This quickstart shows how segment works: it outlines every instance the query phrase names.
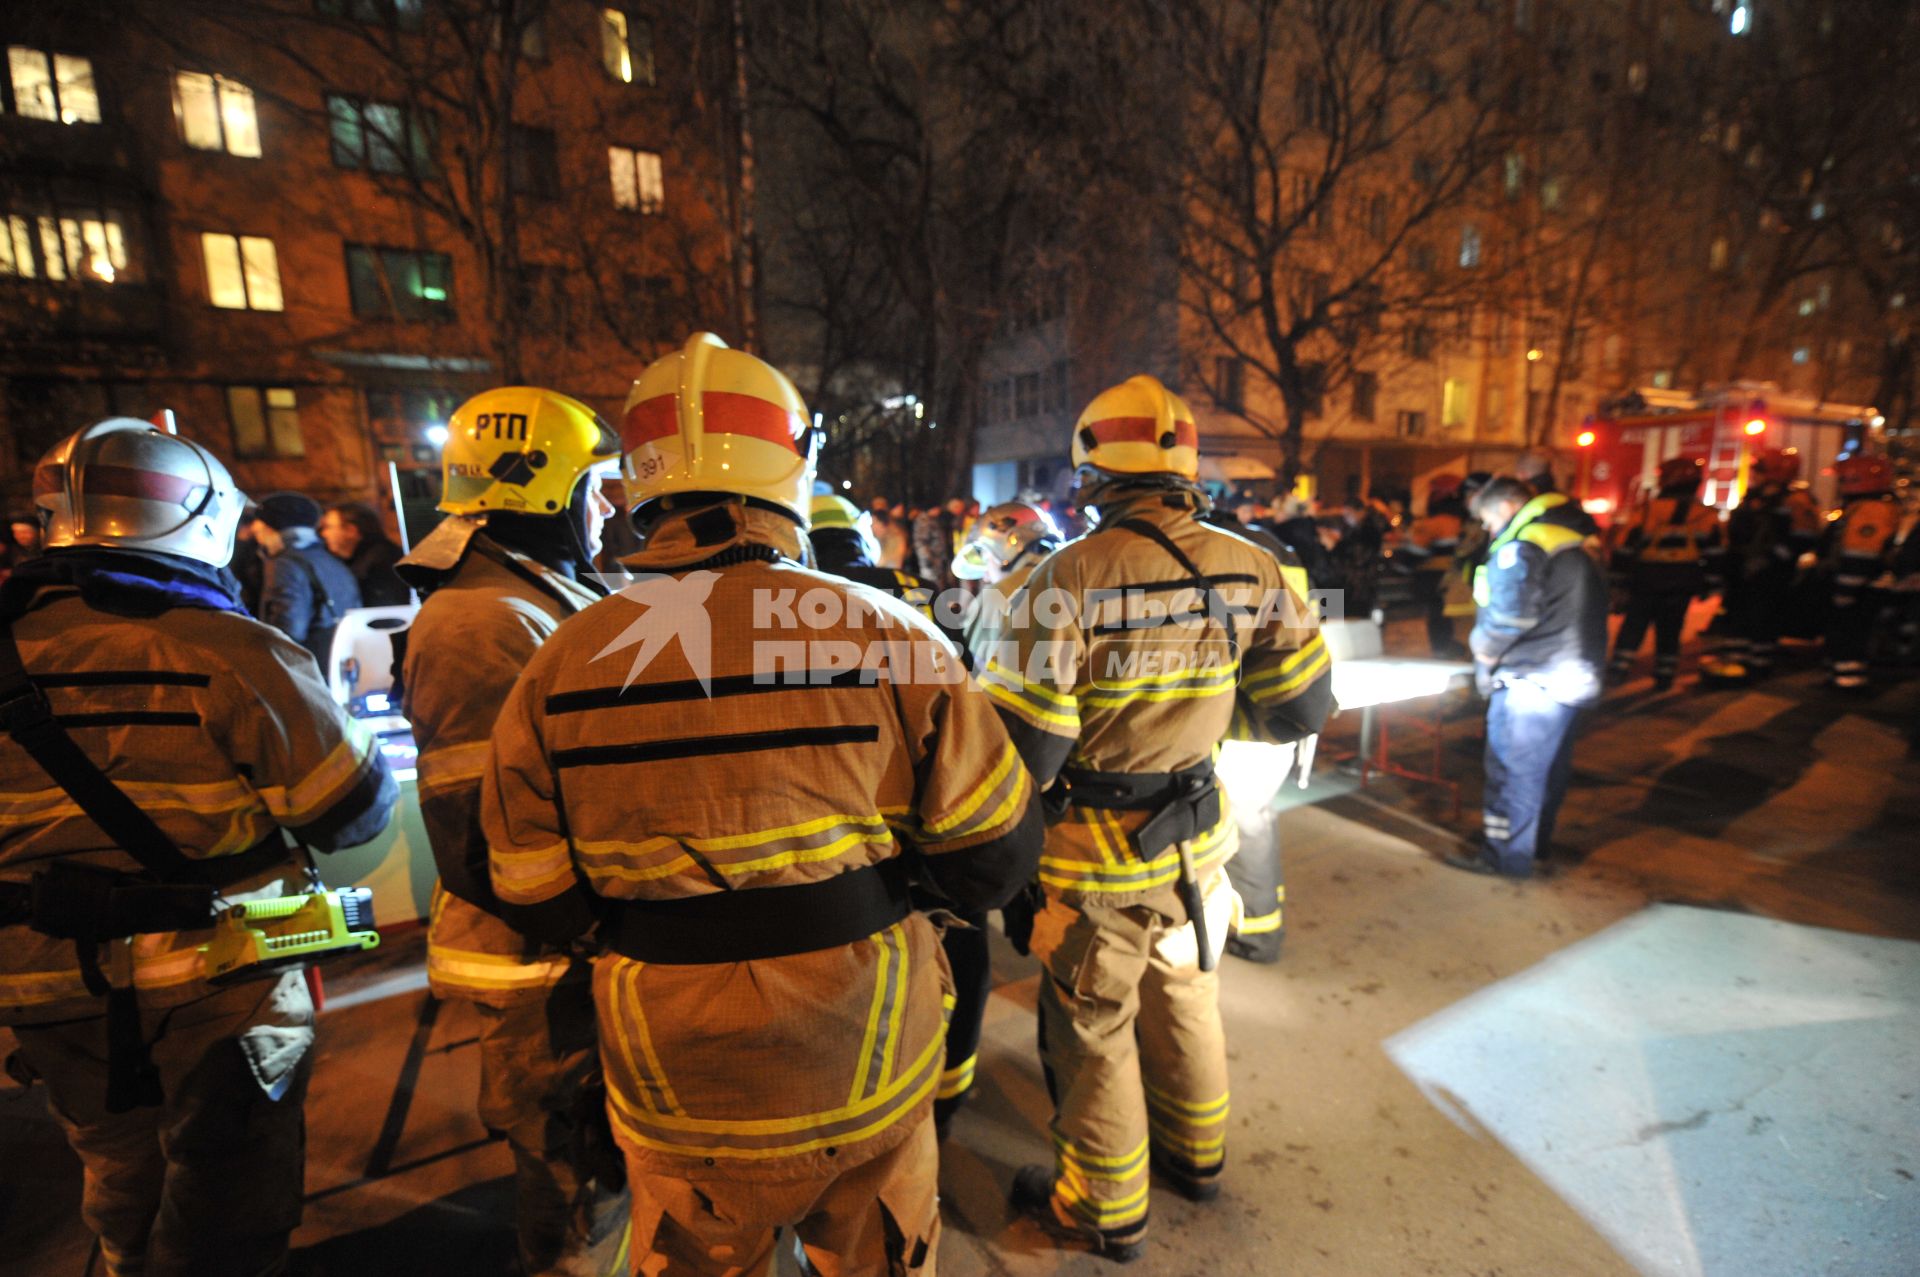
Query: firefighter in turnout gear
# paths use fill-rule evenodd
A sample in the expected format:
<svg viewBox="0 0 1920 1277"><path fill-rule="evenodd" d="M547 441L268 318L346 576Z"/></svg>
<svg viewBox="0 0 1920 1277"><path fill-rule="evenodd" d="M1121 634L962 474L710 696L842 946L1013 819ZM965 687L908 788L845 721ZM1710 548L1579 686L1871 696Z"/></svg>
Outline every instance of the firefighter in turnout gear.
<svg viewBox="0 0 1920 1277"><path fill-rule="evenodd" d="M1259 964L1277 963L1282 952L1284 895L1278 816L1272 805L1299 756L1297 744L1274 745L1254 740L1231 738L1222 742L1215 758L1216 778L1226 793L1237 830L1238 849L1224 867L1238 902L1225 950L1233 956ZM1308 573L1298 554L1272 533L1259 526L1247 526L1234 515L1217 508L1204 517L1205 521L1241 536L1275 556L1289 590L1302 601L1310 598L1311 586Z"/></svg>
<svg viewBox="0 0 1920 1277"><path fill-rule="evenodd" d="M1039 989L1041 1052L1055 1103L1053 1165L1024 1167L1014 1178L1013 1200L1052 1232L1081 1239L1117 1261L1138 1257L1147 1227L1149 1163L1194 1201L1215 1197L1225 1159L1229 1087L1215 967L1236 902L1220 867L1235 849L1235 824L1212 777L1212 752L1231 727L1254 739L1283 744L1319 730L1331 700L1330 657L1306 602L1293 596L1272 553L1199 520L1207 504L1197 484L1197 430L1188 407L1152 377L1138 376L1097 396L1080 418L1071 442L1083 506L1097 513L1098 528L1045 558L1025 584L1031 606L995 647L981 675L1057 820L1049 826L1029 944L1048 972Z"/></svg>
<svg viewBox="0 0 1920 1277"><path fill-rule="evenodd" d="M429 918L428 975L435 996L473 1003L480 1023L480 1118L489 1130L505 1136L514 1154L519 1260L528 1277L587 1272L594 1219L591 1178L575 1161L575 1101L597 1068L590 963L562 948L534 944L501 921L490 884L479 802L493 722L522 668L558 625L605 593L589 579L603 521L611 511L599 482L619 464L618 438L587 405L545 389L511 387L481 393L453 413L443 457L443 520L397 569L425 598L407 637L401 683L403 706L417 740L420 805L440 877Z"/></svg>
<svg viewBox="0 0 1920 1277"><path fill-rule="evenodd" d="M1870 683L1868 659L1874 624L1886 600L1873 583L1887 571L1903 510L1894 495L1894 471L1887 457L1854 451L1834 464L1843 505L1840 518L1827 530L1824 555L1831 569L1831 602L1825 639L1833 688L1854 691L1864 690Z"/></svg>
<svg viewBox="0 0 1920 1277"><path fill-rule="evenodd" d="M1466 656L1466 650L1455 635L1453 621L1446 611L1448 582L1453 574L1455 556L1465 525L1466 508L1460 494L1464 476L1443 473L1429 483L1426 515L1414 522L1396 556L1410 562L1415 584L1415 596L1421 601L1426 614L1426 628L1433 657L1454 659Z"/></svg>
<svg viewBox="0 0 1920 1277"><path fill-rule="evenodd" d="M247 616L227 571L243 501L225 467L206 449L140 421L114 418L85 428L51 449L34 473L35 502L47 532L47 553L15 570L0 595L0 774L0 1019L18 1038L16 1065L47 1083L50 1105L85 1170L81 1214L97 1238L107 1274L201 1277L278 1272L301 1214L305 1094L315 1011L301 967L270 969L251 979L216 985L207 953L213 908L306 893L312 873L286 836L326 852L367 841L385 827L398 792L374 740L335 705L310 653L276 630Z"/></svg>
<svg viewBox="0 0 1920 1277"><path fill-rule="evenodd" d="M1801 557L1816 550L1824 524L1819 508L1803 484L1797 484L1801 461L1796 449L1767 449L1753 460L1746 494L1726 525L1726 608L1731 635L1702 666L1702 679L1715 684L1738 684L1770 674L1786 606Z"/></svg>
<svg viewBox="0 0 1920 1277"><path fill-rule="evenodd" d="M808 568L806 530L818 436L793 384L769 365L702 333L646 370L631 389L621 426L626 484L643 538L634 585L565 621L531 659L498 718L482 805L493 883L505 916L527 934L566 944L595 924L607 949L593 979L612 1127L628 1165L636 1272L738 1273L765 1270L779 1229L791 1226L821 1274L932 1272L939 1233L932 1101L941 1076L948 977L934 924L909 908L912 884L976 911L1001 906L1035 871L1040 819L1031 781L986 698L924 617L894 600Z"/></svg>
<svg viewBox="0 0 1920 1277"><path fill-rule="evenodd" d="M907 571L877 566L878 548L861 513L848 499L832 494L819 494L811 497L809 537L816 568L879 590L907 604L934 623L964 655L957 610L950 617L940 605L934 587Z"/></svg>
<svg viewBox="0 0 1920 1277"><path fill-rule="evenodd" d="M965 617L964 639L976 666L1007 626L1013 600L1039 562L1066 540L1048 513L1028 503L1016 501L997 505L982 512L975 520L954 559L953 570L958 579L983 582Z"/></svg>
<svg viewBox="0 0 1920 1277"><path fill-rule="evenodd" d="M1614 570L1625 578L1629 601L1616 638L1608 674L1615 679L1625 678L1651 624L1655 635L1654 688L1663 691L1671 687L1677 672L1682 635L1690 602L1714 586L1708 572L1719 561L1721 532L1717 511L1697 500L1704 463L1695 458L1673 457L1661 463L1658 494L1645 502L1614 554Z"/></svg>
<svg viewBox="0 0 1920 1277"><path fill-rule="evenodd" d="M948 1022L945 1063L935 1097L934 1112L937 1132L943 1140L974 1079L982 1020L992 985L985 911L955 910L952 905L919 892L914 901L917 908L948 908L959 921L942 929L941 941L954 981L954 1002ZM877 589L907 604L938 624L932 589L910 573L874 565L877 550L857 509L845 498L825 493L812 498L809 537L819 569ZM964 657L956 628L941 627Z"/></svg>

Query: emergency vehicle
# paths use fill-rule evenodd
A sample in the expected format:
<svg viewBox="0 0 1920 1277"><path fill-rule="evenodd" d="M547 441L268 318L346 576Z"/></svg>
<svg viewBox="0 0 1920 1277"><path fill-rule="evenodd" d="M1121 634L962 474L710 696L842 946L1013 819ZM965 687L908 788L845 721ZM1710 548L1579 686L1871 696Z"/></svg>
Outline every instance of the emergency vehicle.
<svg viewBox="0 0 1920 1277"><path fill-rule="evenodd" d="M1809 481L1814 499L1825 510L1839 504L1832 462L1841 454L1878 441L1885 419L1871 407L1838 404L1785 393L1772 383L1741 382L1693 393L1646 387L1602 403L1599 414L1587 417L1577 433L1579 467L1573 488L1587 511L1604 524L1622 510L1631 511L1642 494L1655 490L1660 463L1675 456L1697 458L1705 465L1699 499L1725 511L1737 505L1745 491L1751 458L1769 448L1797 448L1802 459L1801 475Z"/></svg>

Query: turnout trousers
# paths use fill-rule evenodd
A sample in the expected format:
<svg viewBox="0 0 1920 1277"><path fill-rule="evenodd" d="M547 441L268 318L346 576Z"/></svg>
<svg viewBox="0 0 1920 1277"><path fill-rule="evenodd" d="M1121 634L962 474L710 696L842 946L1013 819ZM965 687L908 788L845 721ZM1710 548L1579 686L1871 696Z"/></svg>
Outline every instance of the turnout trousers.
<svg viewBox="0 0 1920 1277"><path fill-rule="evenodd" d="M82 1218L96 1235L109 1277L252 1277L284 1271L290 1234L300 1221L303 1195L304 1101L311 1065L313 1007L301 971L230 987L183 1006L142 1011L142 1027L164 1096L162 1104L113 1115L105 1111L108 1058L106 1017L15 1028L21 1061L47 1085L49 1105L84 1167Z"/></svg>
<svg viewBox="0 0 1920 1277"><path fill-rule="evenodd" d="M1497 685L1488 703L1483 810L1485 844L1503 874L1529 876L1538 857L1548 852L1558 813L1571 779L1574 729L1579 709L1559 703L1537 685L1524 679Z"/></svg>
<svg viewBox="0 0 1920 1277"><path fill-rule="evenodd" d="M954 1004L948 1020L943 1072L936 1091L935 1116L938 1132L944 1136L946 1126L965 1101L974 1081L985 1010L993 986L986 913L966 911L955 915L963 925L948 925L942 930L941 943L951 969L954 985Z"/></svg>
<svg viewBox="0 0 1920 1277"><path fill-rule="evenodd" d="M938 1150L933 1120L923 1117L902 1143L842 1174L824 1178L772 1183L689 1180L653 1172L633 1158L628 1159L633 1205L632 1272L649 1277L743 1277L769 1273L779 1227L791 1226L820 1277L934 1277L940 1227L937 1190Z"/></svg>
<svg viewBox="0 0 1920 1277"><path fill-rule="evenodd" d="M1635 592L1631 593L1615 642L1612 664L1616 671L1624 672L1631 664L1643 643L1649 626L1653 629L1655 638L1654 678L1659 684L1671 683L1677 672L1683 631L1692 594L1682 592Z"/></svg>
<svg viewBox="0 0 1920 1277"><path fill-rule="evenodd" d="M1199 970L1196 935L1176 901L1169 911L1156 902L1118 906L1083 898L1071 904L1050 892L1033 928L1032 951L1046 969L1038 997L1040 1052L1056 1111L1051 1126L1055 1152L1054 1211L1064 1225L1117 1242L1137 1241L1147 1230L1150 1156L1197 1180L1217 1178L1224 1167L1229 1095L1224 1036L1218 1006L1218 975ZM1210 938L1217 951L1226 936L1234 899L1223 873L1215 869L1201 885Z"/></svg>
<svg viewBox="0 0 1920 1277"><path fill-rule="evenodd" d="M594 1272L591 1251L597 1197L588 1175L577 1162L578 1121L574 1111L580 1088L597 1067L590 967L579 965L542 997L502 1006L476 1001L481 1069L479 1116L488 1130L504 1137L512 1150L515 1168L516 1219L520 1264L529 1277L573 1277Z"/></svg>

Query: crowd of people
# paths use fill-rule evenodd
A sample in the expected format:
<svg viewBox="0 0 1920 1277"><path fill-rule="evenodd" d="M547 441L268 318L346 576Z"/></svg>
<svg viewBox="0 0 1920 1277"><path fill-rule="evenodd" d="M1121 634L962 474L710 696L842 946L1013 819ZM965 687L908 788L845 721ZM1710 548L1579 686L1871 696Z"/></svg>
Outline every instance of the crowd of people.
<svg viewBox="0 0 1920 1277"><path fill-rule="evenodd" d="M316 892L309 856L374 838L399 796L381 752L332 699L319 666L346 611L419 598L392 691L415 733L420 808L438 875L426 936L429 987L479 1018L479 1117L513 1150L518 1264L530 1275L589 1272L599 1220L623 1210L634 1272L760 1272L786 1234L820 1273L933 1273L939 1241L938 1157L972 1088L990 978L988 917L1040 965L1037 1047L1052 1101L1043 1160L1013 1173L1010 1200L1054 1239L1123 1263L1143 1253L1152 1180L1199 1204L1217 1199L1227 1160L1229 1099L1219 960L1273 961L1280 905L1272 788L1333 710L1331 654L1312 595L1339 590L1347 616L1372 616L1397 576L1439 655L1464 657L1487 704L1486 796L1477 846L1446 863L1476 873L1531 877L1550 850L1579 716L1653 629L1663 680L1686 602L1724 577L1731 635L1720 678L1752 679L1781 629L1802 555L1829 555L1835 681L1848 677L1914 541L1884 466L1845 471L1846 509L1816 523L1784 458L1769 460L1730 523L1704 517L1681 465L1607 537L1539 459L1429 485L1426 510L1354 498L1329 511L1215 500L1198 480L1198 428L1186 403L1150 376L1133 377L1090 401L1070 437L1075 501L857 507L817 479L818 431L792 383L771 365L701 333L635 380L619 433L581 401L538 387L485 391L449 420L439 524L404 556L371 508L280 491L249 502L212 452L141 422L114 419L78 430L40 463L30 534L16 526L0 597L0 789L17 800L0 834L0 1019L19 1040L15 1076L40 1081L86 1173L82 1210L109 1273L240 1275L281 1271L298 1217L315 1002L300 966L216 971L207 942L213 910ZM626 539L632 585L608 599L604 556ZM1607 611L1616 592L1627 611L1609 662ZM619 472L623 509L601 487Z"/></svg>

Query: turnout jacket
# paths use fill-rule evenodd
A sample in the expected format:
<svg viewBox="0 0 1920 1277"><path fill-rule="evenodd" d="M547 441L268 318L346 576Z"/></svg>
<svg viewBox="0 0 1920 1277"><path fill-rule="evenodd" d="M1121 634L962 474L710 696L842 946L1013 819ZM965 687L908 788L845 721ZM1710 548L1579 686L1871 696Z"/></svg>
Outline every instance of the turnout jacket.
<svg viewBox="0 0 1920 1277"><path fill-rule="evenodd" d="M1645 501L1614 555L1614 569L1624 574L1630 590L1652 594L1695 594L1706 588L1719 560L1722 542L1721 525L1717 510L1700 502L1692 492L1662 493Z"/></svg>
<svg viewBox="0 0 1920 1277"><path fill-rule="evenodd" d="M1798 486L1768 485L1751 489L1730 516L1726 528L1728 580L1739 583L1771 577L1791 576L1800 556L1817 548L1824 523L1820 510L1807 490Z"/></svg>
<svg viewBox="0 0 1920 1277"><path fill-rule="evenodd" d="M1565 501L1549 503L1552 492L1528 501L1490 542L1485 564L1477 570L1475 591L1479 612L1469 640L1482 690L1494 682L1526 679L1537 683L1564 705L1583 705L1599 699L1607 641L1607 590L1598 568L1583 548L1585 538L1575 529L1550 522L1543 516Z"/></svg>
<svg viewBox="0 0 1920 1277"><path fill-rule="evenodd" d="M428 976L435 995L460 997L502 1006L539 999L570 967L568 954L530 940L497 918L479 817L481 788L495 717L530 657L563 621L600 595L490 538L476 520L456 516L443 521L398 570L427 596L409 632L402 680L404 707L418 745L418 798L439 874L429 918Z"/></svg>
<svg viewBox="0 0 1920 1277"><path fill-rule="evenodd" d="M666 901L812 884L900 858L918 881L966 909L998 908L1033 874L1040 823L1030 780L990 705L935 629L916 612L881 592L799 566L805 550L798 527L777 513L727 503L669 516L627 564L641 579L564 622L531 660L500 713L482 802L493 884L510 922L564 936L621 900ZM613 1128L631 1159L679 1178L771 1182L836 1175L899 1144L929 1112L944 1057L944 1004L952 985L933 924L915 913L863 939L787 956L696 964L638 961L611 952L596 964L595 990Z"/></svg>
<svg viewBox="0 0 1920 1277"><path fill-rule="evenodd" d="M385 827L398 791L373 738L333 701L309 652L270 626L208 603L142 606L140 616L117 609L161 557L86 551L97 572L28 589L12 580L4 597L24 664L75 741L190 859L215 859L247 851L283 831L324 852L368 841ZM0 735L0 879L21 883L54 860L68 859L138 873L138 862L115 847L20 746ZM105 1014L105 1000L87 993L71 943L18 925L0 928L0 1024L38 1023ZM113 986L135 985L146 1008L177 1007L211 994L200 946L211 932L199 929L109 941L100 948L102 970ZM228 903L274 898L307 890L306 869L290 857L286 864L248 875L219 892Z"/></svg>
<svg viewBox="0 0 1920 1277"><path fill-rule="evenodd" d="M1864 588L1886 569L1902 519L1901 505L1890 493L1848 499L1839 518L1827 531L1826 553L1832 569L1833 588L1836 595L1849 596Z"/></svg>
<svg viewBox="0 0 1920 1277"><path fill-rule="evenodd" d="M1331 706L1331 660L1311 605L1270 550L1196 518L1199 498L1179 492L1152 491L1119 498L1102 507L1100 528L1055 551L1033 571L980 675L1038 783L1050 786L1064 769L1131 774L1170 773L1206 762L1229 731L1237 738L1284 744L1318 732ZM1094 900L1117 907L1150 902L1177 916L1178 847L1144 861L1133 853L1130 837L1152 813L1074 806L1049 831L1038 877L1049 893L1071 902ZM1236 827L1223 799L1220 820L1187 846L1201 878L1232 856ZM1204 576L1201 582L1157 541L1120 525L1142 521L1170 539Z"/></svg>

